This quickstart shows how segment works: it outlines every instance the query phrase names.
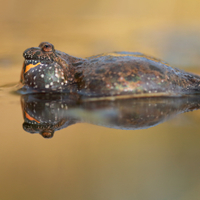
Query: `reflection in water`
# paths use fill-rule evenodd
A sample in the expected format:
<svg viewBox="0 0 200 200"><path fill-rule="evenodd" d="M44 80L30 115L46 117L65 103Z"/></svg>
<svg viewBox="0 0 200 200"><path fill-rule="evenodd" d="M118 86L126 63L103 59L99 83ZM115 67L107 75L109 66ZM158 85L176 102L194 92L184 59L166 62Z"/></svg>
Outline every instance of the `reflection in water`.
<svg viewBox="0 0 200 200"><path fill-rule="evenodd" d="M77 123L84 122L98 125L118 129L131 130L148 128L156 125L177 114L194 110L200 108L200 99L197 97L173 98L157 98L123 99L112 101L79 101L78 97L66 95L42 95L37 94L33 95L23 95L21 98L21 102L24 118L23 127L25 131L32 133L40 133L43 137L48 138L53 137L54 132L61 129L66 128L71 125Z"/></svg>

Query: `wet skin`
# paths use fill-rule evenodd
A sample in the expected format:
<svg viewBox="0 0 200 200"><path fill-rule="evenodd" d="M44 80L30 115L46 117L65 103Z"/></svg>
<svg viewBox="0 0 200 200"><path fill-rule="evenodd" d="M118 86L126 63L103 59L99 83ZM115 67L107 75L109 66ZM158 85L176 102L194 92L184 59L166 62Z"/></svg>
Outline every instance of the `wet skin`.
<svg viewBox="0 0 200 200"><path fill-rule="evenodd" d="M179 96L197 93L199 92L200 76L194 75L172 67L166 63L162 61L149 56L144 55L140 53L124 52L117 52L98 55L83 59L84 58L77 58L60 51L54 49L53 45L47 42L42 42L39 46L30 48L24 51L23 55L25 59L21 75L21 83L24 85L23 88L24 93L74 93L89 97L96 97L101 98L118 96L119 97L136 97L171 96Z"/></svg>

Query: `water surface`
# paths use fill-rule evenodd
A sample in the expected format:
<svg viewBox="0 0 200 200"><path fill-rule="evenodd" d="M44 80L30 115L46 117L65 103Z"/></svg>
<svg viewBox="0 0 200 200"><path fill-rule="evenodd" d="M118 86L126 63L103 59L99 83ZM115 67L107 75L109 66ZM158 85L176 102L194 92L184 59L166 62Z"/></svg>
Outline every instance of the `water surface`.
<svg viewBox="0 0 200 200"><path fill-rule="evenodd" d="M24 198L54 199L66 197L76 199L100 199L109 198L114 199L139 197L143 199L167 197L173 198L184 195L189 196L195 191L198 196L199 175L199 148L200 140L199 129L200 102L198 97L190 98L175 98L133 99L113 101L87 102L76 104L74 99L70 99L66 96L58 97L46 97L26 95L22 96L12 94L5 89L1 94L0 108L1 112L1 168L0 172L1 178L1 196L9 199L20 198L23 193ZM39 134L35 133L48 127L55 127L55 132L53 138L45 139Z"/></svg>
<svg viewBox="0 0 200 200"><path fill-rule="evenodd" d="M1 129L0 152L0 199L5 200L27 199L32 200L52 200L59 199L84 200L131 199L148 200L163 199L184 200L200 198L200 122L199 98L189 99L172 99L131 101L75 104L66 98L53 102L49 100L39 100L35 97L23 97L10 93L10 87L19 81L20 74L23 60L22 53L26 48L39 45L43 40L53 43L55 48L77 57L84 57L106 52L119 51L141 52L164 60L176 67L183 68L188 71L199 73L200 44L199 7L199 1L164 0L160 2L153 0L132 1L128 0L122 1L107 0L93 1L89 0L83 1L39 1L29 2L22 0L10 0L5 2L1 1L0 24L1 29L0 36L0 86L5 85L0 90L0 125ZM51 139L46 139L37 133L30 133L30 129L23 129L23 123L35 122L27 119L22 108L24 104L28 105L25 110L29 116L47 126L50 120L57 129ZM40 107L39 112L34 113L35 100ZM34 125L34 132L39 131ZM51 115L47 114L51 110ZM40 113L42 117L38 118Z"/></svg>

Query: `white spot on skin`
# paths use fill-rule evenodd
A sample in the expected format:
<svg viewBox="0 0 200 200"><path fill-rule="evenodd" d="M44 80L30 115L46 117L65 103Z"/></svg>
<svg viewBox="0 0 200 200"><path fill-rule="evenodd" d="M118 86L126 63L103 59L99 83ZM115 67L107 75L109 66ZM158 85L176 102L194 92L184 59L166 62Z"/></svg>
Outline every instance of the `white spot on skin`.
<svg viewBox="0 0 200 200"><path fill-rule="evenodd" d="M41 77L44 78L44 74L41 74Z"/></svg>
<svg viewBox="0 0 200 200"><path fill-rule="evenodd" d="M36 79L36 76L34 76L33 79Z"/></svg>
<svg viewBox="0 0 200 200"><path fill-rule="evenodd" d="M44 88L49 88L49 84L48 84L44 86L46 87Z"/></svg>
<svg viewBox="0 0 200 200"><path fill-rule="evenodd" d="M50 85L53 85L53 82L51 82Z"/></svg>

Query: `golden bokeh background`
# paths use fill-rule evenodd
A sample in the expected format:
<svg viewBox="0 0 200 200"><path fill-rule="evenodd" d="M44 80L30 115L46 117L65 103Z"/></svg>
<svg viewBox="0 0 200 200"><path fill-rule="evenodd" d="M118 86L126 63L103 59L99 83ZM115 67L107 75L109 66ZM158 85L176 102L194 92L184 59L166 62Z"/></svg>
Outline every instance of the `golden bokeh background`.
<svg viewBox="0 0 200 200"><path fill-rule="evenodd" d="M145 130L125 131L85 124L74 125L56 133L53 139L47 140L38 135L32 135L23 131L21 125L23 121L20 105L19 96L14 96L3 90L0 94L0 124L1 128L0 151L0 199L5 200L15 199L44 200L64 199L77 200L138 199L142 200L151 199L195 200L200 198L200 172L199 168L200 146L200 140L199 111L182 115L161 125ZM23 60L22 53L26 48L39 45L43 40L53 43L57 49L78 57L85 57L100 53L114 51L137 51L163 59L174 66L198 73L200 65L200 1L194 0L139 0L76 0L72 1L64 0L54 1L50 0L38 1L12 0L4 1L0 0L0 85L15 83L19 80L19 76Z"/></svg>

